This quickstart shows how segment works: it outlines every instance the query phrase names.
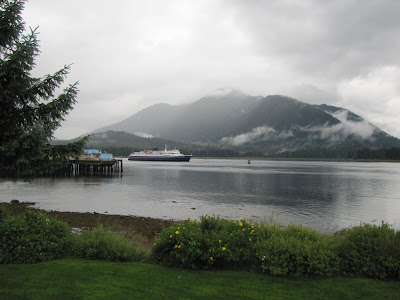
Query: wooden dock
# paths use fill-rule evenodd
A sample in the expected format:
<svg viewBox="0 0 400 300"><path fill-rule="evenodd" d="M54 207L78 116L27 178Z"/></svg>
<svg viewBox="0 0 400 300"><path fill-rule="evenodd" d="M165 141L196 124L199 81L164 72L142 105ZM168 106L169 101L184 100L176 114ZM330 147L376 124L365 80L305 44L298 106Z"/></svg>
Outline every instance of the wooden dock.
<svg viewBox="0 0 400 300"><path fill-rule="evenodd" d="M122 159L100 160L96 160L90 159L88 160L71 160L70 163L71 173L75 175L84 174L110 175L114 174L123 173L123 166Z"/></svg>

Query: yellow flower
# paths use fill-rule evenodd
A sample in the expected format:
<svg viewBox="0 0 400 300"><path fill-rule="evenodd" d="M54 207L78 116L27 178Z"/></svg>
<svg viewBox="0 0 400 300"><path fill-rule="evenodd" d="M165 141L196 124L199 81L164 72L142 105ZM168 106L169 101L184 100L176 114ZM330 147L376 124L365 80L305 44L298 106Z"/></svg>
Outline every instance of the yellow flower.
<svg viewBox="0 0 400 300"><path fill-rule="evenodd" d="M210 257L211 260L213 260L213 257Z"/></svg>
<svg viewBox="0 0 400 300"><path fill-rule="evenodd" d="M243 218L243 217L241 217L240 219L242 222Z"/></svg>
<svg viewBox="0 0 400 300"><path fill-rule="evenodd" d="M179 233L179 231L177 231L174 233L178 235Z"/></svg>
<svg viewBox="0 0 400 300"><path fill-rule="evenodd" d="M156 245L156 243L152 244L155 245Z"/></svg>
<svg viewBox="0 0 400 300"><path fill-rule="evenodd" d="M249 241L251 241L251 238L249 238Z"/></svg>
<svg viewBox="0 0 400 300"><path fill-rule="evenodd" d="M172 238L172 235L170 235L170 238Z"/></svg>
<svg viewBox="0 0 400 300"><path fill-rule="evenodd" d="M178 245L175 245L175 248L178 248Z"/></svg>
<svg viewBox="0 0 400 300"><path fill-rule="evenodd" d="M245 229L242 229L242 231L245 231Z"/></svg>
<svg viewBox="0 0 400 300"><path fill-rule="evenodd" d="M251 228L254 229L254 226L252 224Z"/></svg>
<svg viewBox="0 0 400 300"><path fill-rule="evenodd" d="M225 251L227 249L224 247L222 247L222 251Z"/></svg>
<svg viewBox="0 0 400 300"><path fill-rule="evenodd" d="M240 223L240 226L243 226L243 223Z"/></svg>
<svg viewBox="0 0 400 300"><path fill-rule="evenodd" d="M221 243L221 240L219 240L219 243Z"/></svg>
<svg viewBox="0 0 400 300"><path fill-rule="evenodd" d="M181 245L179 245L178 248L181 248Z"/></svg>

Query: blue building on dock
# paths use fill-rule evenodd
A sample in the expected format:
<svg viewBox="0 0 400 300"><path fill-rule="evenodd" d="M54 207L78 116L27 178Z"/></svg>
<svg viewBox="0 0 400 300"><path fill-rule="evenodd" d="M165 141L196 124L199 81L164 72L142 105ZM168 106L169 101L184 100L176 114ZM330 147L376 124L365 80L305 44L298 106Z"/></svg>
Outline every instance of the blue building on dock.
<svg viewBox="0 0 400 300"><path fill-rule="evenodd" d="M86 174L91 173L100 173L107 174L123 172L122 159L115 159L112 154L108 153L104 153L99 149L84 149L82 154L75 160L71 161L73 173L75 174L84 173Z"/></svg>
<svg viewBox="0 0 400 300"><path fill-rule="evenodd" d="M84 148L83 153L79 158L79 160L96 160L109 161L113 160L113 154L108 153L104 153L99 149L85 149Z"/></svg>
<svg viewBox="0 0 400 300"><path fill-rule="evenodd" d="M84 150L84 154L100 154L101 152L101 150L99 149L84 149L83 152Z"/></svg>

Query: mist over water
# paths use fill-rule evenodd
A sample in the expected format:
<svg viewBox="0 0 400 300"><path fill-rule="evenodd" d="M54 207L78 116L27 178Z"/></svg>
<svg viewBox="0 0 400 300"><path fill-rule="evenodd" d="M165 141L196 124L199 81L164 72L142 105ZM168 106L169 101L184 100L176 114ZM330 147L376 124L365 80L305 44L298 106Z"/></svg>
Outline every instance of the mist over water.
<svg viewBox="0 0 400 300"><path fill-rule="evenodd" d="M252 164L247 164L247 160L216 160L193 159L188 163L142 162L124 161L124 174L113 177L84 177L39 179L32 182L14 182L6 180L0 181L0 202L8 202L13 199L37 202L36 207L51 210L108 213L172 219L178 220L198 217L205 214L216 215L226 218L244 218L260 221L273 219L282 224L294 223L310 227L325 233L332 233L347 226L360 224L360 222L379 223L383 220L400 228L400 173L399 164L388 163L320 162L285 161L264 161L252 160Z"/></svg>

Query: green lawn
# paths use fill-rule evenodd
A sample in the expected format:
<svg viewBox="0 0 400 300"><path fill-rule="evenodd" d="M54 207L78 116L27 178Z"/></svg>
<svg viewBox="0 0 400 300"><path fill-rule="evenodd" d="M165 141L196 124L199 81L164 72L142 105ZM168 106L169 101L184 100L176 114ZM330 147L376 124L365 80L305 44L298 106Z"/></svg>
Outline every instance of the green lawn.
<svg viewBox="0 0 400 300"><path fill-rule="evenodd" d="M145 263L121 263L72 259L64 259L37 264L0 265L0 299L233 299L237 298L244 299L400 299L400 282L352 278L306 279L286 279L273 277L255 273L236 271L193 271L164 267L157 265Z"/></svg>

